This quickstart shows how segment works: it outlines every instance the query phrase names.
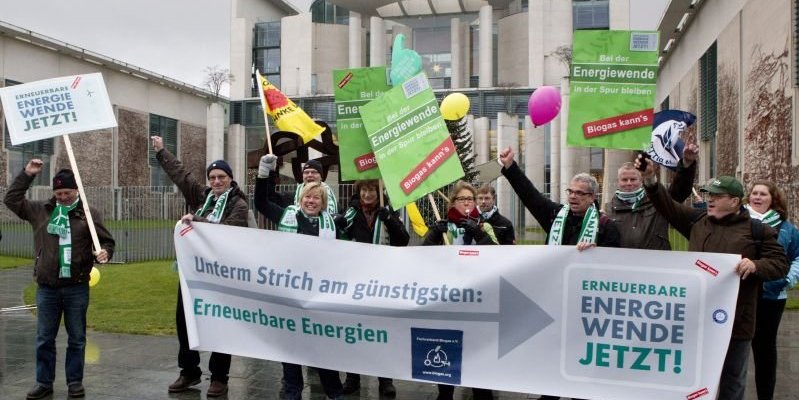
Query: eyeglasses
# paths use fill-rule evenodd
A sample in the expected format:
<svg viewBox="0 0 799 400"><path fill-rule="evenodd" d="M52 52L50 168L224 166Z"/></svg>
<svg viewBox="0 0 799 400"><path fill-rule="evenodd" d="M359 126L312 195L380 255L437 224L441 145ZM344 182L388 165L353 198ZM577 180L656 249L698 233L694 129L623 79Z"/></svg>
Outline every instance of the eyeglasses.
<svg viewBox="0 0 799 400"><path fill-rule="evenodd" d="M565 190L567 194L568 195L569 195L573 194L580 197L588 195L593 194L592 192L585 192L578 190L567 189Z"/></svg>
<svg viewBox="0 0 799 400"><path fill-rule="evenodd" d="M453 199L457 202L473 202L475 201L474 197L458 196L460 197L456 197Z"/></svg>

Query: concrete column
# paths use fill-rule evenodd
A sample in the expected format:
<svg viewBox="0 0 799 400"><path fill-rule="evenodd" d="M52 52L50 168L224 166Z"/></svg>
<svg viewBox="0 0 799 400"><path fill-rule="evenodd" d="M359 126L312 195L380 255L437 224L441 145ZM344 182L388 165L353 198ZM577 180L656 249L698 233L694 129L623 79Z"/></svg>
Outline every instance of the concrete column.
<svg viewBox="0 0 799 400"><path fill-rule="evenodd" d="M246 178L247 174L246 157L246 143L245 126L238 124L231 124L228 130L228 153L225 159L231 167L235 179L240 185L240 189L245 192L247 191Z"/></svg>
<svg viewBox="0 0 799 400"><path fill-rule="evenodd" d="M464 117L466 132L472 133L472 146L470 150L472 154L476 155L477 151L477 145L475 139L475 133L474 128L475 130L474 115L467 115ZM475 166L479 165L480 163L476 157L475 160Z"/></svg>
<svg viewBox="0 0 799 400"><path fill-rule="evenodd" d="M546 39L546 32L544 19L545 11L544 0L530 0L528 11L528 23L529 69L528 73L529 77L529 86L536 88L544 85L544 72L545 68L544 47L544 43Z"/></svg>
<svg viewBox="0 0 799 400"><path fill-rule="evenodd" d="M574 165L577 156L575 151L567 147L567 126L569 106L569 78L561 78L561 94L562 102L560 114L553 122L557 121L557 127L553 123L553 130L557 128L560 133L561 158L559 187L557 192L560 197L564 194L562 192L568 187L571 177L575 174Z"/></svg>
<svg viewBox="0 0 799 400"><path fill-rule="evenodd" d="M224 159L224 107L219 103L212 103L208 105L206 113L207 120L206 125L206 164L214 160Z"/></svg>
<svg viewBox="0 0 799 400"><path fill-rule="evenodd" d="M524 132L525 138L524 143L525 163L524 170L525 174L542 193L545 189L545 163L546 159L545 150L545 128L541 127L535 128L529 118L524 117ZM529 211L525 211L525 220L527 224L534 224L535 221Z"/></svg>
<svg viewBox="0 0 799 400"><path fill-rule="evenodd" d="M516 160L519 161L518 116L514 115L509 115L503 112L497 113L497 147L498 151L506 148L510 146L514 153L517 154ZM496 203L501 213L507 216L515 215L516 211L515 206L515 201L516 197L515 193L506 179L498 179L496 186L497 197Z"/></svg>
<svg viewBox="0 0 799 400"><path fill-rule="evenodd" d="M473 119L473 124L474 128L473 133L474 146L476 154L476 164L482 164L489 161L490 148L489 137L489 121L487 117L482 117Z"/></svg>
<svg viewBox="0 0 799 400"><path fill-rule="evenodd" d="M385 32L384 22L382 18L376 17L370 17L370 55L369 66L379 66L386 65Z"/></svg>
<svg viewBox="0 0 799 400"><path fill-rule="evenodd" d="M544 129L549 131L550 139L550 197L552 201L559 202L561 193L563 191L560 184L561 168L562 162L560 120L558 116Z"/></svg>
<svg viewBox="0 0 799 400"><path fill-rule="evenodd" d="M460 19L456 17L457 18L451 18L451 23L450 27L451 33L451 89L463 88L463 79L462 52L462 48L461 27Z"/></svg>
<svg viewBox="0 0 799 400"><path fill-rule="evenodd" d="M479 83L479 88L494 87L493 76L493 28L492 7L489 5L484 5L479 10Z"/></svg>
<svg viewBox="0 0 799 400"><path fill-rule="evenodd" d="M251 97L250 84L250 78L252 74L252 39L253 41L252 24L246 18L231 18L231 24L230 47L230 72L236 77L230 84L229 94L231 100L239 100Z"/></svg>
<svg viewBox="0 0 799 400"><path fill-rule="evenodd" d="M463 88L470 87L471 83L470 84L472 69L472 59L470 51L461 51L461 61L463 77L461 84ZM472 44L471 31L470 24L462 21L461 26L461 37L464 48L471 48Z"/></svg>
<svg viewBox="0 0 799 400"><path fill-rule="evenodd" d="M363 58L362 51L362 22L360 14L355 12L350 12L349 17L348 34L349 32L348 64L349 68L357 68L362 67L362 62Z"/></svg>
<svg viewBox="0 0 799 400"><path fill-rule="evenodd" d="M609 30L630 30L630 0L609 0Z"/></svg>

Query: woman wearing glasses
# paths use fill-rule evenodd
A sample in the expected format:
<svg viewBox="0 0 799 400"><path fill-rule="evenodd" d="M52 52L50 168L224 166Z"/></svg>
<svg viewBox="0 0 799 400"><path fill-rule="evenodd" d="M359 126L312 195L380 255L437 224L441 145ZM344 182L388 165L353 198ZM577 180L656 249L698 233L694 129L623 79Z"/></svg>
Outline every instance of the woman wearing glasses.
<svg viewBox="0 0 799 400"><path fill-rule="evenodd" d="M452 190L448 199L449 207L446 218L435 222L430 228L423 241L423 245L443 245L443 236L448 235L448 244L463 245L493 245L498 244L491 225L480 220L480 213L476 206L476 189L471 185L463 181L458 181ZM454 386L439 384L437 400L453 400ZM488 389L473 388L473 400L493 400L493 392Z"/></svg>
<svg viewBox="0 0 799 400"><path fill-rule="evenodd" d="M750 217L770 226L778 231L778 242L784 248L789 264L789 271L786 277L775 280L764 282L760 297L757 302L755 334L751 346L753 350L757 396L759 400L769 400L773 398L776 381L777 355L777 333L787 298L787 290L795 285L799 279L799 231L787 218L787 205L783 193L771 181L755 181L748 195L744 199L745 207L749 212Z"/></svg>

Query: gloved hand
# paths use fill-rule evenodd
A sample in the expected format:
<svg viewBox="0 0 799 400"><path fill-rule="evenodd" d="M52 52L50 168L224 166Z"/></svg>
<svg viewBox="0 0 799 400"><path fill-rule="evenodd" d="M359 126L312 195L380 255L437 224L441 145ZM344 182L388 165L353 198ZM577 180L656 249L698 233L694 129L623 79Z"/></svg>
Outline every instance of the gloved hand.
<svg viewBox="0 0 799 400"><path fill-rule="evenodd" d="M781 292L788 284L788 280L785 278L769 281L763 283L763 287L765 291L777 293Z"/></svg>
<svg viewBox="0 0 799 400"><path fill-rule="evenodd" d="M448 230L448 222L445 220L439 220L430 225L428 229L433 230L439 233L446 233Z"/></svg>
<svg viewBox="0 0 799 400"><path fill-rule="evenodd" d="M271 172L276 170L277 160L277 156L273 154L267 154L261 157L258 170L258 178L268 178Z"/></svg>
<svg viewBox="0 0 799 400"><path fill-rule="evenodd" d="M476 242L484 238L486 234L482 229L479 224L477 220L469 218L460 223L460 227L464 228L465 232L471 236Z"/></svg>
<svg viewBox="0 0 799 400"><path fill-rule="evenodd" d="M346 229L347 225L347 220L344 216L340 214L336 214L333 218L337 229L342 231Z"/></svg>
<svg viewBox="0 0 799 400"><path fill-rule="evenodd" d="M378 218L382 221L385 222L394 214L394 210L393 209L390 205L386 205L378 210L377 213Z"/></svg>

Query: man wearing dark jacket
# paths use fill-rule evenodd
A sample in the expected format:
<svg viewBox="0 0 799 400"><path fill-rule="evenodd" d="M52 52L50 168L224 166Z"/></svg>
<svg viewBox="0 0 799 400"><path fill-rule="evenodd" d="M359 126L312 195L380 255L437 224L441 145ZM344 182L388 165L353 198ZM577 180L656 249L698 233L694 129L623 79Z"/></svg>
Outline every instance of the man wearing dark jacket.
<svg viewBox="0 0 799 400"><path fill-rule="evenodd" d="M496 190L491 186L487 184L477 189L477 197L476 201L482 220L488 223L492 226L495 235L500 245L511 245L515 244L515 235L514 228L510 220L500 214L496 205Z"/></svg>
<svg viewBox="0 0 799 400"><path fill-rule="evenodd" d="M509 147L500 152L500 161L503 165L502 172L526 207L547 233L547 243L553 245L576 245L581 250L596 246L605 247L620 247L620 235L617 227L612 220L600 214L595 205L598 186L596 180L588 174L578 174L573 177L567 190L568 205L556 203L544 197L524 174L514 160L513 150Z"/></svg>
<svg viewBox="0 0 799 400"><path fill-rule="evenodd" d="M618 189L606 209L607 214L617 225L621 234L621 247L654 250L671 250L668 234L669 224L663 216L655 210L643 187L643 180L640 171L636 169L633 163L625 163L618 169L617 184ZM690 143L684 150L683 157L678 166L678 170L669 188L669 194L676 202L682 202L691 195L693 181L696 171L696 157L698 153L698 147Z"/></svg>
<svg viewBox="0 0 799 400"><path fill-rule="evenodd" d="M244 227L248 227L248 206L245 197L234 180L230 166L223 160L214 161L207 167L207 177L209 186L202 185L183 165L180 161L165 148L161 137L153 136L152 143L157 159L164 170L183 195L188 207L196 211L180 218L186 223L193 221L215 223ZM198 351L190 350L181 290L179 286L176 313L176 322L179 344L178 366L181 370L179 378L169 386L169 393L182 392L200 383L202 372L199 366L200 358ZM207 397L218 397L228 392L228 376L231 360L231 355L213 352L209 361L209 369L211 373L211 383L207 392Z"/></svg>
<svg viewBox="0 0 799 400"><path fill-rule="evenodd" d="M788 270L788 263L783 249L777 241L777 232L763 223L762 240L756 240L752 221L746 209L742 208L743 188L738 180L729 176L722 176L711 180L700 190L707 195L707 210L701 210L679 204L670 198L664 187L657 182L651 160L645 160L647 167L643 175L646 191L658 212L662 214L672 226L689 239L689 251L739 254L742 258L736 267L737 274L741 277L731 338L721 375L718 399L737 400L744 398L748 357L755 328L755 316L759 289L763 282L784 277Z"/></svg>
<svg viewBox="0 0 799 400"><path fill-rule="evenodd" d="M104 226L99 213L91 208L91 215L101 248L94 252L87 217L82 206L75 177L71 170L65 169L58 172L53 179L54 196L49 201L31 201L25 198L25 194L36 176L43 170L43 160L31 159L10 186L4 200L7 207L19 217L29 222L33 226L35 259L34 276L38 286L36 293L37 317L36 362L36 384L27 394L27 399L39 399L51 395L55 374L56 352L55 341L62 316L68 336L65 367L69 398L84 397L83 377L86 336L86 317L89 301L89 287L90 273L95 260L104 264L112 257L115 243L110 233Z"/></svg>

